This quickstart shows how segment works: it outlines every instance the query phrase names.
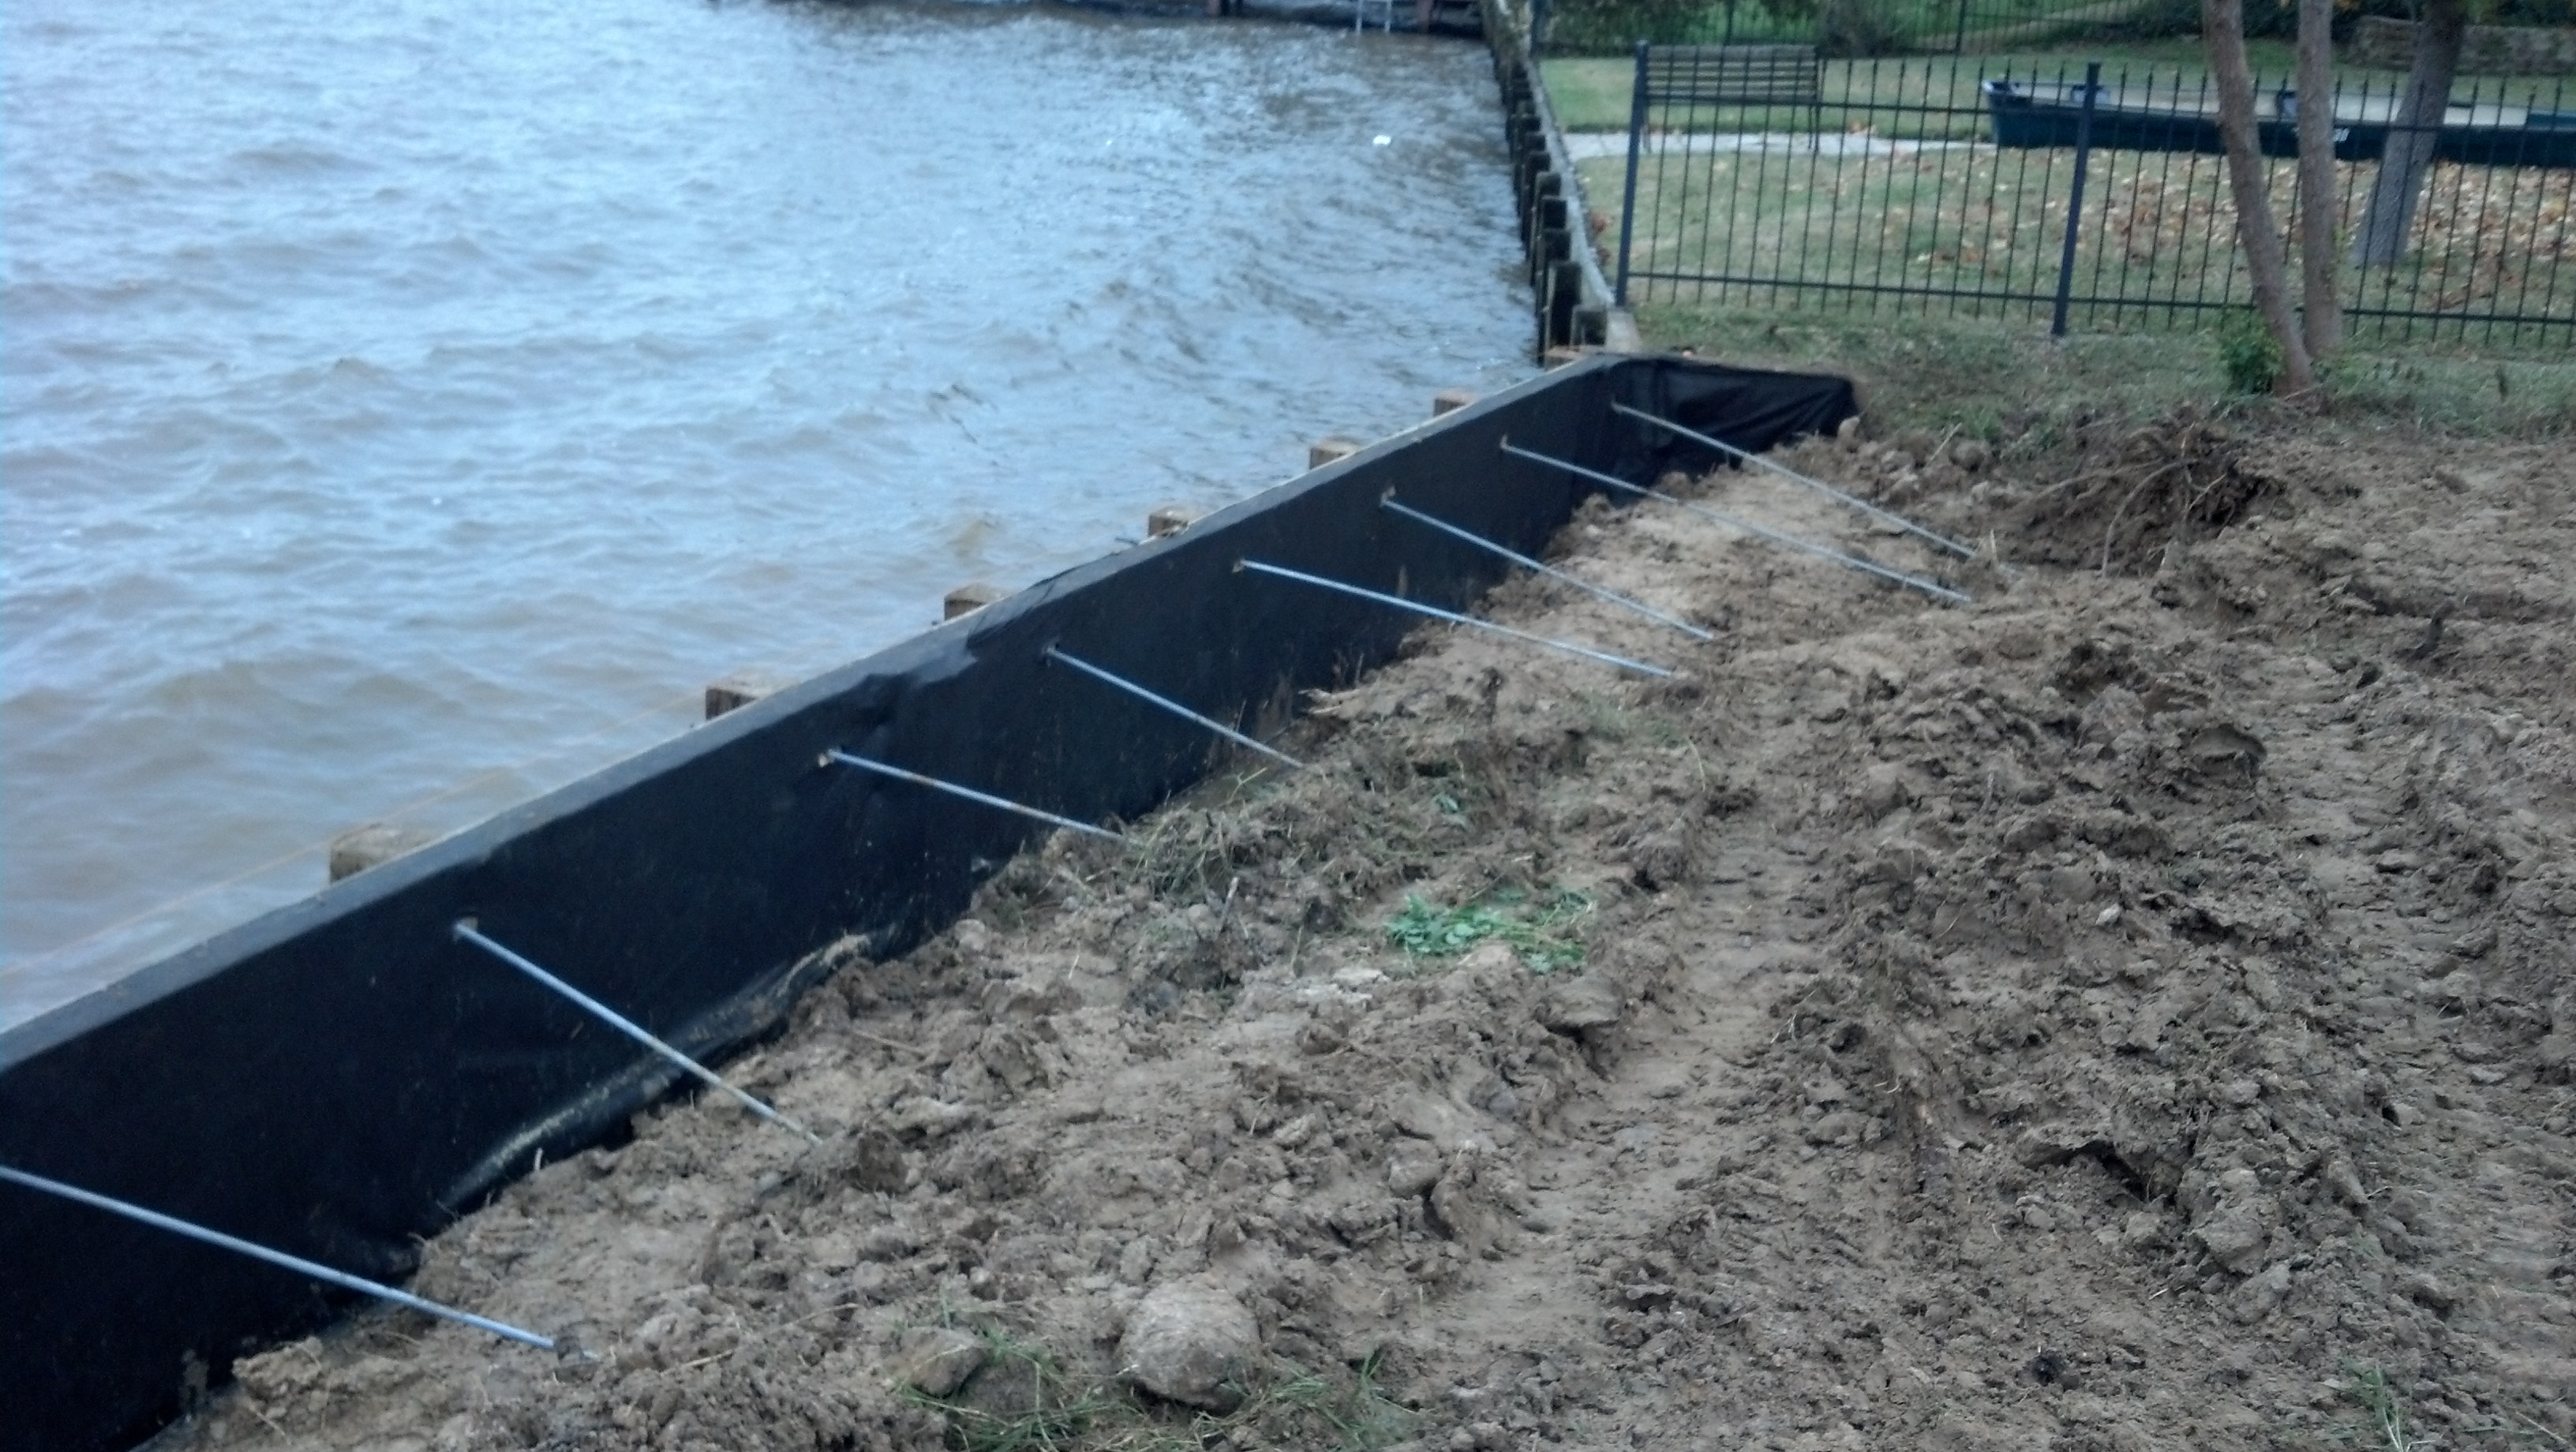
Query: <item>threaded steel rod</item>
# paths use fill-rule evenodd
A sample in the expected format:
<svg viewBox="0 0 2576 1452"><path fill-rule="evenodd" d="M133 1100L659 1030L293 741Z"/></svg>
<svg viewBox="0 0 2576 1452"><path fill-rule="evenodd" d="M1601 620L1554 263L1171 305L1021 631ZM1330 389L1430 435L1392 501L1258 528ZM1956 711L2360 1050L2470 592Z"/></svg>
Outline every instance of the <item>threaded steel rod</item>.
<svg viewBox="0 0 2576 1452"><path fill-rule="evenodd" d="M1381 501L1382 507L1605 600L1676 629L1704 643L1715 639L1714 634L1667 614L1625 594L1585 580L1400 503L1390 496Z"/></svg>
<svg viewBox="0 0 2576 1452"><path fill-rule="evenodd" d="M895 778L1079 832L1118 841L1127 840L1120 833L1058 815L959 785L835 749L824 752L825 760Z"/></svg>
<svg viewBox="0 0 2576 1452"><path fill-rule="evenodd" d="M1192 722L1234 743L1273 758L1293 768L1303 768L1302 762L1240 731L1191 710L1154 692L1050 646L1043 653L1046 658L1073 668Z"/></svg>
<svg viewBox="0 0 2576 1452"><path fill-rule="evenodd" d="M1897 514L1759 455L1629 406L1613 403L1612 410L1641 420L1704 445L1734 459L1753 464L1833 498L1869 516L1898 527L1959 556L1974 559L1975 549L1936 533Z"/></svg>
<svg viewBox="0 0 2576 1452"><path fill-rule="evenodd" d="M711 1087L727 1094L756 1116L818 1144L820 1139L795 1120L727 1081L697 1061L530 960L479 932L470 918L453 924L452 937L480 948L566 998Z"/></svg>
<svg viewBox="0 0 2576 1452"><path fill-rule="evenodd" d="M1240 560L1237 567L1346 594L1453 623L1479 629L1653 677L1668 678L1675 674L1672 670L1610 654L1583 645L1542 636L1394 596L1305 573L1249 560Z"/></svg>
<svg viewBox="0 0 2576 1452"><path fill-rule="evenodd" d="M544 1350L555 1349L550 1338L467 1312L148 1209L0 1165L0 1180L67 1199L323 1281Z"/></svg>
<svg viewBox="0 0 2576 1452"><path fill-rule="evenodd" d="M1676 505L1728 526L1802 552L1960 604L1972 603L1970 597L1959 591L1718 511L1646 486L1637 485L1608 474L1513 446L1506 440L1499 445L1505 453L1567 471L1615 489Z"/></svg>

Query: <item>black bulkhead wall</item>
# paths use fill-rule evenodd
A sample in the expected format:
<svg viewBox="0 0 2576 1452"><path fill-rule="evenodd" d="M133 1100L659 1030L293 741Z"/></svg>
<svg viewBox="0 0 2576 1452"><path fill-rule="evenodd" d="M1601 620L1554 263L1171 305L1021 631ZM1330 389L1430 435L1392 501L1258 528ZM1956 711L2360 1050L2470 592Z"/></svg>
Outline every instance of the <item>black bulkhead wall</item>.
<svg viewBox="0 0 2576 1452"><path fill-rule="evenodd" d="M1046 829L1019 817L818 759L837 746L1083 820L1132 819L1201 777L1216 758L1207 732L1042 659L1051 643L1218 718L1239 721L1381 662L1419 622L1390 608L1234 569L1246 557L1456 608L1500 578L1499 561L1377 508L1383 494L1525 552L1540 549L1590 486L1499 454L1500 438L1600 468L1635 453L1637 426L1608 414L1614 392L1759 449L1785 431L1831 427L1850 406L1842 380L1742 373L1679 360L1603 358L1561 369L1200 521L1182 533L1073 570L971 616L750 706L470 830L221 935L0 1036L0 1163L120 1197L367 1277L400 1279L426 1237L532 1164L597 1142L674 1083L667 1066L448 931L461 917L690 1051L714 1058L772 1029L799 988L797 964L844 934L864 934L875 956L903 952L956 917L978 883ZM343 1305L298 1276L10 1185L0 1189L0 1448L115 1448L176 1415L190 1358L220 1375L235 1357L321 1325Z"/></svg>

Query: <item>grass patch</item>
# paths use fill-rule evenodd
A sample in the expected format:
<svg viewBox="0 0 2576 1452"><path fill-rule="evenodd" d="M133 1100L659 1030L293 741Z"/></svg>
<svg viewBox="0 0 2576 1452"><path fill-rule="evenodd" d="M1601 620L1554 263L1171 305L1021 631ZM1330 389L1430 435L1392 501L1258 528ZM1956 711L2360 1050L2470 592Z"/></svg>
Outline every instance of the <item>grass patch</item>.
<svg viewBox="0 0 2576 1452"><path fill-rule="evenodd" d="M1504 890L1459 907L1439 907L1417 894L1408 894L1403 909L1384 928L1389 941L1409 956L1439 958L1458 956L1487 940L1499 940L1513 947L1530 970L1544 975L1580 966L1586 951L1576 928L1594 908L1590 899L1577 891L1558 889L1534 901L1516 890Z"/></svg>
<svg viewBox="0 0 2576 1452"><path fill-rule="evenodd" d="M1094 1383L1071 1377L1047 1347L1018 1338L997 1327L987 1324L964 1327L982 1341L985 1359L963 1395L937 1399L908 1386L903 1393L907 1400L938 1413L947 1424L949 1444L966 1452L1028 1452L1032 1449L1088 1446L1093 1433L1132 1410L1132 1401L1112 1383Z"/></svg>
<svg viewBox="0 0 2576 1452"><path fill-rule="evenodd" d="M1415 1415L1380 1391L1377 1380L1381 1359L1373 1352L1346 1378L1322 1376L1284 1362L1276 1366L1271 1383L1255 1392L1227 1422L1227 1426L1255 1426L1278 1446L1332 1447L1338 1452L1377 1452L1405 1439L1414 1430Z"/></svg>
<svg viewBox="0 0 2576 1452"><path fill-rule="evenodd" d="M1874 432L1949 431L1994 442L2017 439L2044 446L2058 430L2085 419L2158 416L2184 404L2206 405L2229 394L2220 343L2215 333L2101 334L2050 340L2041 323L2001 323L1849 307L1785 311L1648 303L1637 310L1648 344L1744 365L1839 372L1856 380ZM2576 433L2576 357L2560 352L2364 340L2333 359L2325 375L2334 415L2358 428L2395 428L2468 437L2547 438ZM2259 411L2274 405L2250 398L2236 406Z"/></svg>
<svg viewBox="0 0 2576 1452"><path fill-rule="evenodd" d="M985 1323L964 1327L983 1342L986 1363L958 1394L942 1399L906 1388L905 1399L942 1417L949 1445L963 1452L1201 1452L1204 1448L1251 1444L1361 1452L1378 1452L1410 1436L1416 1418L1379 1387L1380 1360L1375 1354L1347 1372L1317 1373L1283 1360L1273 1361L1253 1383L1236 1386L1242 1403L1224 1415L1141 1399L1116 1379L1075 1377L1048 1349Z"/></svg>
<svg viewBox="0 0 2576 1452"><path fill-rule="evenodd" d="M1864 290L1884 287L1936 293L1934 305L1972 317L2046 321L2055 296L2064 247L2071 152L1956 144L1819 155L1790 135L1738 150L1670 146L1647 156L1637 178L1630 298L1744 304L1895 305ZM2474 330L2483 341L2563 349L2576 318L2576 289L2550 286L2568 217L2576 214L2576 171L2532 172L2436 163L2404 265L2388 271L2345 273L2347 307L2433 307L2457 315L2441 331ZM2075 326L2197 328L2216 323L2199 302L2243 304L2250 296L2222 159L2180 153L2103 151L2093 154L2073 273ZM1581 183L1593 208L1616 207L1625 185L1625 159L1609 157L1580 163ZM2509 329L2468 321L2487 312L2555 318L2557 323ZM2368 196L2377 163L2346 164L2350 196ZM2357 336L2405 330L2405 321L2353 317ZM2274 196L2292 191L2294 162L2272 162ZM1621 243L1614 217L1598 243L1614 264Z"/></svg>
<svg viewBox="0 0 2576 1452"><path fill-rule="evenodd" d="M2359 1404L2370 1420L2366 1430L2344 1429L2349 1443L2385 1449L2389 1452L2410 1452L2419 1444L2406 1422L2402 1400L2382 1370L2375 1366L2348 1366L2348 1379L2342 1390L2347 1398Z"/></svg>

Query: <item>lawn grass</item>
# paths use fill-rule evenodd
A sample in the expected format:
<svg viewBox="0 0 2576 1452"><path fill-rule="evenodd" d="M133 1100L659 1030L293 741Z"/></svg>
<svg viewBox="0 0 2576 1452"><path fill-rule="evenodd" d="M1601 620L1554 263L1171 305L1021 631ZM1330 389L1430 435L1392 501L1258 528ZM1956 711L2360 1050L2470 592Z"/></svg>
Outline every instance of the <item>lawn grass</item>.
<svg viewBox="0 0 2576 1452"><path fill-rule="evenodd" d="M1670 142L1648 156L1637 179L1630 299L1752 307L1843 303L1924 308L2014 322L2045 318L2055 295L2064 243L2070 154L1969 144L1881 146L1854 154L1815 151L1787 136L1762 149L1728 150ZM2405 266L2395 272L2346 275L2347 305L2552 317L2558 325L2525 324L2518 335L2477 322L2414 323L2414 334L2564 349L2576 320L2576 287L2551 283L2576 205L2576 174L2442 165L2435 167ZM2250 296L2222 161L2189 153L2095 152L2073 270L2074 324L2079 330L2212 327L2220 316L2200 304L2243 307ZM1605 225L1598 242L1614 270L1620 244L1616 206L1626 183L1624 158L1604 157L1577 164L1584 194ZM2376 163L2343 166L2348 207L2369 193ZM2293 162L2273 160L2272 195L2294 195ZM2402 332L2408 324L2356 316L2356 334ZM1865 290L1893 287L1917 296L1872 300Z"/></svg>
<svg viewBox="0 0 2576 1452"><path fill-rule="evenodd" d="M2217 338L2211 332L2081 335L2052 341L2041 323L2000 323L1849 308L1757 309L1647 303L1636 312L1648 345L1743 365L1842 373L1858 383L1871 429L1881 435L1915 429L1996 440L2018 437L2042 441L2084 419L2157 417L2183 405L2208 406L2230 398ZM2403 428L2467 437L2539 438L2576 436L2576 360L2564 352L2507 353L2447 346L2364 343L2348 349L2328 366L2327 385L2333 415L2358 429ZM2246 398L2239 406L2259 411L2274 404Z"/></svg>

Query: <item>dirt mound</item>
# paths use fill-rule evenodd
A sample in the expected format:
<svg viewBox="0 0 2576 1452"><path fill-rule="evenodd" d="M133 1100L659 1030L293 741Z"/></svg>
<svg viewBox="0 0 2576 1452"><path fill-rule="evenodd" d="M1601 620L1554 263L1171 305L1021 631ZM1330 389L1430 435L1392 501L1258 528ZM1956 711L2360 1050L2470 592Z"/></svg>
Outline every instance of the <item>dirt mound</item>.
<svg viewBox="0 0 2576 1452"><path fill-rule="evenodd" d="M1059 839L996 877L967 921L901 962L849 965L736 1073L830 1136L812 1153L710 1102L640 1116L632 1143L547 1167L430 1245L422 1292L570 1337L554 1359L389 1313L242 1363L241 1386L169 1436L173 1446L662 1447L1856 1447L2547 1446L2576 1435L2576 996L2576 770L2569 466L2535 449L2454 456L2186 426L2117 455L2120 484L2060 484L2090 462L1997 460L1980 448L1807 444L1791 463L2031 557L1953 572L1979 603L1952 609L1661 506L1588 508L1558 542L1562 565L1701 623L1707 644L1542 581L1499 591L1494 617L1686 670L1657 683L1477 634L1437 632L1361 687L1321 700L1287 744L1309 768L1228 776L1139 824L1131 847ZM1758 475L1720 474L1694 496L1916 573L1940 569L1912 540Z"/></svg>

